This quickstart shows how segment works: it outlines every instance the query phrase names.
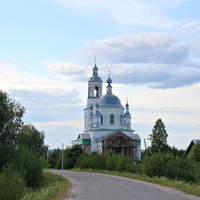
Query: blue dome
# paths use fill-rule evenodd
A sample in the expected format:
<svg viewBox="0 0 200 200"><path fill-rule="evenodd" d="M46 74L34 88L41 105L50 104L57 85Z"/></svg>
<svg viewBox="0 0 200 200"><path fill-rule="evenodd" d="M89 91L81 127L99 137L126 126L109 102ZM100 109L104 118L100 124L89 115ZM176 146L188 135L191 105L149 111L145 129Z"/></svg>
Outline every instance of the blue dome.
<svg viewBox="0 0 200 200"><path fill-rule="evenodd" d="M96 67L96 63L94 67L93 66L93 71L96 70L98 70L97 65Z"/></svg>
<svg viewBox="0 0 200 200"><path fill-rule="evenodd" d="M102 82L102 79L97 75L93 75L90 79L89 81L91 81Z"/></svg>
<svg viewBox="0 0 200 200"><path fill-rule="evenodd" d="M125 118L131 118L131 116L129 112L126 112L124 115Z"/></svg>
<svg viewBox="0 0 200 200"><path fill-rule="evenodd" d="M97 111L95 115L95 117L101 117L101 114Z"/></svg>
<svg viewBox="0 0 200 200"><path fill-rule="evenodd" d="M120 101L118 97L114 95L109 93L110 94L106 94L101 97L98 101L100 108L101 106L106 107L116 107L123 108L123 106L122 106Z"/></svg>
<svg viewBox="0 0 200 200"><path fill-rule="evenodd" d="M107 83L112 83L112 79L110 77L107 79Z"/></svg>

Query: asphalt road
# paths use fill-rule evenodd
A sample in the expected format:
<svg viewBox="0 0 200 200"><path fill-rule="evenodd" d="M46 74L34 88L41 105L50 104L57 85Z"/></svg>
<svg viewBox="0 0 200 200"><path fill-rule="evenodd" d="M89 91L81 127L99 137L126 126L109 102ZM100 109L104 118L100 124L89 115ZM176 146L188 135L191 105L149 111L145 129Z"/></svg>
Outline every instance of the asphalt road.
<svg viewBox="0 0 200 200"><path fill-rule="evenodd" d="M72 172L64 170L52 170L51 172L55 173L60 174L67 178L73 185L72 189L69 195L66 199L69 200L200 200L200 198L180 192L168 187L165 187L154 184L132 179L108 175L91 173L81 172Z"/></svg>

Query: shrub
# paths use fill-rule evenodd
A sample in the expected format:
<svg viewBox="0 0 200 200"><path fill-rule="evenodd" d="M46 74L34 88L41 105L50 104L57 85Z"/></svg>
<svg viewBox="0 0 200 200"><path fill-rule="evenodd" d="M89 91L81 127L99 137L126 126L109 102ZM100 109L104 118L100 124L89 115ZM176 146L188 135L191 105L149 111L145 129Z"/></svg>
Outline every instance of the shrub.
<svg viewBox="0 0 200 200"><path fill-rule="evenodd" d="M117 155L116 164L116 170L120 172L123 172L127 170L127 166L133 163L133 162L132 158L125 155L126 154L120 153L122 154Z"/></svg>
<svg viewBox="0 0 200 200"><path fill-rule="evenodd" d="M87 153L83 153L78 159L76 163L76 166L81 168L82 169L90 169L91 168L90 161L90 157Z"/></svg>
<svg viewBox="0 0 200 200"><path fill-rule="evenodd" d="M90 160L90 165L92 169L102 170L105 169L105 161L104 156L96 152L92 153Z"/></svg>
<svg viewBox="0 0 200 200"><path fill-rule="evenodd" d="M196 161L192 159L187 157L185 158L177 156L174 156L174 154L167 152L169 153L160 153L156 154L156 153L150 157L148 161L146 157L142 162L142 165L144 169L144 173L150 177L157 176L159 177L164 176L170 179L172 179L193 183L199 183L200 181L200 165Z"/></svg>
<svg viewBox="0 0 200 200"><path fill-rule="evenodd" d="M137 164L133 162L128 164L127 163L126 171L131 173L140 174L142 173L142 165L141 164Z"/></svg>
<svg viewBox="0 0 200 200"><path fill-rule="evenodd" d="M160 152L153 154L151 157L150 156L148 161L146 157L143 161L145 169L144 170L144 172L145 174L151 177L155 176L159 176L158 177L164 176L166 165L169 161L173 159L173 155L169 153L162 153Z"/></svg>
<svg viewBox="0 0 200 200"><path fill-rule="evenodd" d="M21 199L21 197L23 197L25 189L26 184L23 178L23 174L18 172L13 166L14 165L10 164L6 167L8 168L4 167L2 169L2 173L0 173L0 199L2 200L6 200Z"/></svg>
<svg viewBox="0 0 200 200"><path fill-rule="evenodd" d="M28 149L24 147L20 147L16 152L15 163L18 170L20 170L24 171L25 175L25 179L27 186L37 187L40 183L42 179L42 178L43 159L36 150L32 149Z"/></svg>

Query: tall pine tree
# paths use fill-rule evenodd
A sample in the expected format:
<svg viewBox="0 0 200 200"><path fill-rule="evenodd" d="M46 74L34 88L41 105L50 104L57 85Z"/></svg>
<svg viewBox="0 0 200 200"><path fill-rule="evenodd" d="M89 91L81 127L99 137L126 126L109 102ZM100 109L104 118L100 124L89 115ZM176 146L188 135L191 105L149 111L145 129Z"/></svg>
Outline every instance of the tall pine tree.
<svg viewBox="0 0 200 200"><path fill-rule="evenodd" d="M150 138L149 139L151 142L151 146L153 151L158 152L158 151L162 151L162 152L167 150L168 146L167 143L167 139L168 135L163 122L161 119L158 119L155 123L155 124L152 130L152 134L149 134Z"/></svg>

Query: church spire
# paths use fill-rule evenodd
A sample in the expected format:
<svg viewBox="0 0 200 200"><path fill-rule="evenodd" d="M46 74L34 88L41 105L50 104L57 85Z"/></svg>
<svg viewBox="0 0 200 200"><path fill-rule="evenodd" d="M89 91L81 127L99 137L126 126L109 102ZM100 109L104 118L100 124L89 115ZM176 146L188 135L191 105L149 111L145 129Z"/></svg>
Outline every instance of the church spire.
<svg viewBox="0 0 200 200"><path fill-rule="evenodd" d="M130 111L129 110L128 97L126 99L126 106L125 104L126 108L126 111Z"/></svg>
<svg viewBox="0 0 200 200"><path fill-rule="evenodd" d="M109 71L109 75L107 81L108 84L106 88L107 88L107 94L112 94L112 85L111 87L112 79L110 77L110 69Z"/></svg>
<svg viewBox="0 0 200 200"><path fill-rule="evenodd" d="M93 68L93 77L94 75L98 76L98 69L96 65L96 60L97 58L95 56L95 66Z"/></svg>
<svg viewBox="0 0 200 200"><path fill-rule="evenodd" d="M126 110L126 114L125 112L124 117L128 118L132 117L131 116L129 112L129 107L128 100L128 96L126 99L126 106L125 104Z"/></svg>

